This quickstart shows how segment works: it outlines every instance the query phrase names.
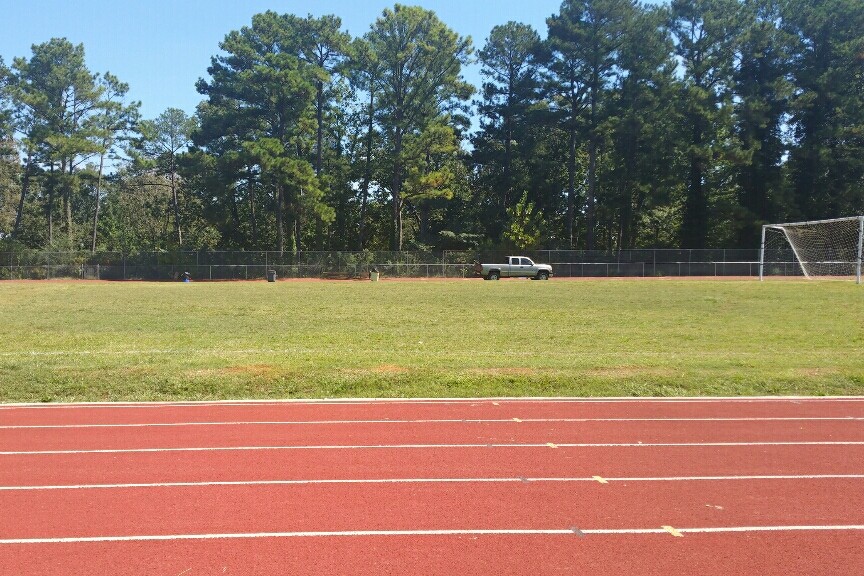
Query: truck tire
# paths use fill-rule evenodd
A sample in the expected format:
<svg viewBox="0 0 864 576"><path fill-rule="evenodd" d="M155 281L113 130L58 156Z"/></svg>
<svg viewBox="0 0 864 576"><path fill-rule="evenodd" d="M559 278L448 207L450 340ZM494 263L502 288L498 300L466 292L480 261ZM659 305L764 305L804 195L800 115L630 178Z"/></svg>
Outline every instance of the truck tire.
<svg viewBox="0 0 864 576"><path fill-rule="evenodd" d="M499 280L500 276L500 272L496 270L494 270L489 272L487 276L488 280Z"/></svg>
<svg viewBox="0 0 864 576"><path fill-rule="evenodd" d="M549 273L546 271L540 271L537 276L538 280L548 280L549 278Z"/></svg>

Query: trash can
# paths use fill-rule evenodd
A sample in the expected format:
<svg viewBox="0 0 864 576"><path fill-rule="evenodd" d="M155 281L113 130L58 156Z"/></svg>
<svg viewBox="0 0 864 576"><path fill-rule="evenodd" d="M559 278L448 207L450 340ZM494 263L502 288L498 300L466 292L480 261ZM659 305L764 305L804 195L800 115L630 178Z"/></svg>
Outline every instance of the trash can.
<svg viewBox="0 0 864 576"><path fill-rule="evenodd" d="M276 271L274 270L268 270L267 273L267 281L270 282L275 282L276 280Z"/></svg>

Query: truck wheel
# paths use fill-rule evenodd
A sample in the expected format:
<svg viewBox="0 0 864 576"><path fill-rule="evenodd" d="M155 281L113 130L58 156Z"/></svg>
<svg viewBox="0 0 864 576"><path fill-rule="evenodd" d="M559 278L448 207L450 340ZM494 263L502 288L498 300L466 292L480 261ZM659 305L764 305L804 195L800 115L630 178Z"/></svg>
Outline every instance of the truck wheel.
<svg viewBox="0 0 864 576"><path fill-rule="evenodd" d="M497 271L490 271L488 275L488 279L491 280L499 280L501 274Z"/></svg>
<svg viewBox="0 0 864 576"><path fill-rule="evenodd" d="M546 271L540 271L537 276L539 280L548 280L549 278L549 273Z"/></svg>

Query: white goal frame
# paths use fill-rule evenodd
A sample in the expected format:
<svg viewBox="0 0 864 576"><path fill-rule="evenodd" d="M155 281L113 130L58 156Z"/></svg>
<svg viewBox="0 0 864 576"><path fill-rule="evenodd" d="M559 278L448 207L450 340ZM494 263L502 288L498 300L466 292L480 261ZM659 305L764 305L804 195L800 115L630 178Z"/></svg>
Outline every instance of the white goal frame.
<svg viewBox="0 0 864 576"><path fill-rule="evenodd" d="M862 284L862 250L864 250L864 216L849 217L823 220L763 225L760 248L760 255L759 276L760 282L764 280L765 253L766 241L766 232L770 229L781 231L786 239L796 258L803 274L808 279L813 278L805 266L798 249L795 244L790 238L787 229L802 226L811 226L815 225L857 221L858 225L857 252L854 262L856 284Z"/></svg>

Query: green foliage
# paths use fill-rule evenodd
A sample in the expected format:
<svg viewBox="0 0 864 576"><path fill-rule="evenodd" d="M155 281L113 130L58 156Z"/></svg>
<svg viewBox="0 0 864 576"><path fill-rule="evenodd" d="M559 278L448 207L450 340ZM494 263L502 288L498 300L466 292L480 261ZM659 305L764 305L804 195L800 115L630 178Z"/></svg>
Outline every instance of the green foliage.
<svg viewBox="0 0 864 576"><path fill-rule="evenodd" d="M11 140L0 140L0 239L11 237L17 212L17 198L20 186L20 169Z"/></svg>
<svg viewBox="0 0 864 576"><path fill-rule="evenodd" d="M123 138L137 119L138 102L126 105L122 102L130 87L111 74L93 74L86 67L83 45L72 45L67 39L55 39L32 47L32 58L14 58L8 91L15 105L14 124L16 131L20 133L26 167L22 180L22 197L26 200L28 190L38 177L47 196L43 200L48 223L47 244L54 245L53 226L56 194L61 196L67 238L63 245L68 248L78 248L89 234L75 225L88 217L79 208L83 181L79 173L89 169L87 163L98 157L100 168L117 141ZM94 194L100 194L98 185Z"/></svg>
<svg viewBox="0 0 864 576"><path fill-rule="evenodd" d="M294 249L301 249L302 218L310 212L324 218L332 218L332 211L319 205L323 195L316 177L310 175L311 165L300 153L310 128L309 114L316 92L316 82L326 82L328 73L321 67L300 58L304 38L300 20L292 16L267 12L253 16L252 26L228 34L220 47L226 55L214 57L209 70L211 81L199 81L198 90L209 98L208 105L199 109L202 128L196 139L217 154L226 150L238 156L237 172L224 170L226 189L233 190L232 183L256 168L260 170L261 183L270 189L275 203L278 250L285 250L283 214L286 210L291 219L289 228L290 244Z"/></svg>
<svg viewBox="0 0 864 576"><path fill-rule="evenodd" d="M545 56L539 34L531 26L509 21L506 25L494 27L483 49L477 53L482 66L481 73L485 81L482 86L483 100L477 103L481 116L479 132L473 138L474 149L472 159L479 171L475 184L484 205L484 224L489 235L497 239L502 234L507 218L507 211L517 199L515 190L529 190L532 198L542 197L545 193L531 171L532 158L541 152L532 143L532 130L549 134L536 107L540 99L541 67Z"/></svg>
<svg viewBox="0 0 864 576"><path fill-rule="evenodd" d="M784 191L783 158L787 151L783 130L789 111L789 102L794 90L790 77L792 70L791 56L794 49L794 37L777 26L781 16L778 3L773 0L747 0L743 6L744 23L738 40L739 64L734 74L736 100L735 109L735 133L740 154L737 171L738 196L735 200L740 209L735 218L740 228L734 242L738 245L756 245L759 241L763 224L779 221L788 215L781 213L781 206L786 203Z"/></svg>
<svg viewBox="0 0 864 576"><path fill-rule="evenodd" d="M144 120L138 123L137 128L140 136L134 143L134 147L130 151L138 167L143 171L153 171L157 174L167 175L177 171L177 156L189 147L192 143L191 138L198 126L196 118L190 117L182 110L175 108L168 108L154 120Z"/></svg>
<svg viewBox="0 0 864 576"><path fill-rule="evenodd" d="M393 10L386 9L365 38L375 70L369 90L378 95L376 120L384 137L384 153L389 159L389 181L378 181L379 186L388 190L392 200L393 228L391 250L401 250L403 237L402 214L405 201L403 186L410 167L406 165L406 146L410 146L411 137L417 137L445 113L459 110L459 103L468 99L474 89L461 78L461 67L467 63L472 50L470 38L461 38L438 19L434 12L418 7L410 7L397 4ZM432 188L445 182L430 182L419 187Z"/></svg>
<svg viewBox="0 0 864 576"><path fill-rule="evenodd" d="M541 213L535 210L534 204L528 200L528 193L524 192L520 200L512 207L507 210L510 222L508 227L504 234L505 238L513 243L518 249L525 250L538 248L543 232L543 217Z"/></svg>
<svg viewBox="0 0 864 576"><path fill-rule="evenodd" d="M129 87L111 74L92 73L86 65L84 48L59 37L33 46L31 55L0 62L0 145L14 150L0 152L0 234L25 246L64 249L123 247L312 250L378 249L478 244L492 248L519 240L552 248L599 248L611 250L650 246L755 248L763 222L825 218L864 212L864 0L677 0L661 5L622 0L567 0L547 20L546 41L531 26L513 21L493 27L478 54L482 79L475 112L479 125L470 133L469 100L475 89L461 75L472 56L472 40L461 37L428 9L398 4L382 12L362 38L350 38L337 15L305 16L268 11L253 16L249 25L227 33L198 88L204 98L193 117L171 107L155 119L139 120L138 104L125 101ZM543 214L541 239L531 229L509 230L517 204Z"/></svg>
<svg viewBox="0 0 864 576"><path fill-rule="evenodd" d="M817 3L788 0L783 3L783 29L796 39L793 57L792 75L795 91L790 105L797 146L792 149L789 165L794 202L789 211L812 218L864 213L864 120L864 9L863 0L833 0Z"/></svg>
<svg viewBox="0 0 864 576"><path fill-rule="evenodd" d="M683 144L689 165L680 243L690 248L706 248L710 225L709 200L712 191L707 180L716 165L716 160L731 143L721 137L730 134L731 119L732 75L735 57L736 39L740 29L740 6L737 0L672 0L670 28L676 40L676 54L684 65L683 89L681 93L681 103L689 133Z"/></svg>
<svg viewBox="0 0 864 576"><path fill-rule="evenodd" d="M409 134L405 137L402 161L405 171L405 178L402 196L407 201L415 202L435 198L452 199L453 193L452 186L455 168L454 163L458 162L457 153L459 149L455 132L445 117L432 121L420 134Z"/></svg>

